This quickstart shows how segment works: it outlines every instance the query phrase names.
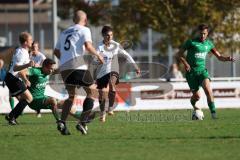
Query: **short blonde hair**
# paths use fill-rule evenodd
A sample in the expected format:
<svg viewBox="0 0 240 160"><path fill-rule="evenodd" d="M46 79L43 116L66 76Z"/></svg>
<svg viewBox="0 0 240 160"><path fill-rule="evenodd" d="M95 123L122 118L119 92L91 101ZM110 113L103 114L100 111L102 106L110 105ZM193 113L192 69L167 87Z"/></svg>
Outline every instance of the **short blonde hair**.
<svg viewBox="0 0 240 160"><path fill-rule="evenodd" d="M21 45L25 43L27 41L28 37L32 36L31 35L30 33L26 32L21 32L19 36L19 41Z"/></svg>

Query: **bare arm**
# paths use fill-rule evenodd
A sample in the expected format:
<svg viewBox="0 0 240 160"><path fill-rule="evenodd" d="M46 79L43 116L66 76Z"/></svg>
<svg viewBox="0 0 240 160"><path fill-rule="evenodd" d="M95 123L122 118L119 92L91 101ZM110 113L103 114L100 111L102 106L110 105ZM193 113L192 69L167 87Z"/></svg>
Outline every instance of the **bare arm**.
<svg viewBox="0 0 240 160"><path fill-rule="evenodd" d="M31 60L29 63L22 65L15 65L13 69L14 72L19 71L20 71L29 67L35 66L34 65L34 61Z"/></svg>
<svg viewBox="0 0 240 160"><path fill-rule="evenodd" d="M54 50L53 54L54 54L59 60L61 55L60 50L56 49L55 49Z"/></svg>
<svg viewBox="0 0 240 160"><path fill-rule="evenodd" d="M22 70L18 73L19 76L24 82L27 87L30 87L31 85L31 84L28 78L27 79L28 73L28 69L27 68Z"/></svg>
<svg viewBox="0 0 240 160"><path fill-rule="evenodd" d="M87 48L87 52L88 50L90 54L97 57L100 62L101 63L102 63L103 65L104 61L103 57L99 54L98 53L94 47L93 47L92 43L87 41L86 43L85 41L85 45L84 43L86 50Z"/></svg>
<svg viewBox="0 0 240 160"><path fill-rule="evenodd" d="M189 65L184 56L185 49L181 49L183 48L179 49L179 51L177 53L177 57L181 62L181 64L182 62L184 66L186 71L189 72L191 69L190 65Z"/></svg>
<svg viewBox="0 0 240 160"><path fill-rule="evenodd" d="M220 61L232 61L232 62L236 60L232 57L230 56L228 56L226 57L221 55L216 49L217 48L213 48L211 51L218 59Z"/></svg>

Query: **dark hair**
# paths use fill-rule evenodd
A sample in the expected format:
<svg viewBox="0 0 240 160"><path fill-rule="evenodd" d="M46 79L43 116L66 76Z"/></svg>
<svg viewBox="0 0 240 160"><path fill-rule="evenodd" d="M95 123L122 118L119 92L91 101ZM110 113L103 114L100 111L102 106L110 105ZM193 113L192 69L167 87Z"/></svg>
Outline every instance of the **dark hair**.
<svg viewBox="0 0 240 160"><path fill-rule="evenodd" d="M201 24L198 26L198 30L201 31L205 30L205 29L209 30L209 28L207 24Z"/></svg>
<svg viewBox="0 0 240 160"><path fill-rule="evenodd" d="M25 43L27 40L30 35L31 37L31 34L27 32L21 32L19 36L19 41L21 45Z"/></svg>
<svg viewBox="0 0 240 160"><path fill-rule="evenodd" d="M50 65L56 64L56 62L54 60L47 58L43 61L42 66L43 67Z"/></svg>
<svg viewBox="0 0 240 160"><path fill-rule="evenodd" d="M101 33L102 31L102 35L104 35L111 31L113 31L113 29L109 26L103 26Z"/></svg>

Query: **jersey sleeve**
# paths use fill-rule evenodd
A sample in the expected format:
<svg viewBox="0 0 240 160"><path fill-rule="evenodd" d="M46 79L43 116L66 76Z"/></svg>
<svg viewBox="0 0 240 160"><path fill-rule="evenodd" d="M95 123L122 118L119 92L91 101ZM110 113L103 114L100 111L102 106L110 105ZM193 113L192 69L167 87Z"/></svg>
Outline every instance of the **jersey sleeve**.
<svg viewBox="0 0 240 160"><path fill-rule="evenodd" d="M181 47L182 49L186 50L190 48L191 46L191 40L187 40Z"/></svg>
<svg viewBox="0 0 240 160"><path fill-rule="evenodd" d="M40 58L41 56L40 61L39 63L41 64L38 64L42 66L43 61L47 58L46 57L43 53L40 52Z"/></svg>
<svg viewBox="0 0 240 160"><path fill-rule="evenodd" d="M84 42L92 42L91 33L90 29L88 28L86 28L83 34L84 36Z"/></svg>
<svg viewBox="0 0 240 160"><path fill-rule="evenodd" d="M133 63L135 63L134 59L132 58L130 54L123 49L124 48L119 47L118 53L123 55L127 58L128 62Z"/></svg>
<svg viewBox="0 0 240 160"><path fill-rule="evenodd" d="M39 52L41 53L41 57L42 63L46 58L46 57L43 53Z"/></svg>

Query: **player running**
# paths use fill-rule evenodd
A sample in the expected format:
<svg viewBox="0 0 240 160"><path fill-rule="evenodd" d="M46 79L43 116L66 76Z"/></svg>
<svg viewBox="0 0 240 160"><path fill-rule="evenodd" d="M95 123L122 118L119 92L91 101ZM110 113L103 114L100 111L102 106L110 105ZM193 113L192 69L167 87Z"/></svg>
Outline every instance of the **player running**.
<svg viewBox="0 0 240 160"><path fill-rule="evenodd" d="M11 126L12 125L16 125L17 123L16 119L17 119L24 109L32 100L32 96L28 89L26 88L31 85L26 76L22 76L21 72L18 72L30 67L34 66L34 62L30 61L29 54L29 49L31 48L32 42L32 38L31 34L26 32L22 32L19 36L19 41L21 45L19 48L17 48L12 58L10 69L5 78L5 80L6 84L9 89L10 93L10 96L14 97L15 96L19 101L15 108L7 115L6 114L5 118Z"/></svg>
<svg viewBox="0 0 240 160"><path fill-rule="evenodd" d="M75 25L71 26L62 32L55 48L54 53L59 60L60 58L60 71L67 91L70 97L64 102L61 120L57 122L58 129L62 135L69 135L70 133L67 128L66 124L66 120L73 103L74 98L76 94L76 87L83 87L87 94L83 104L83 111L81 115L80 120L76 127L82 134L87 134L86 125L86 120L91 112L94 104L94 97L92 93L92 89L96 88L93 83L94 82L92 77L85 62L83 57L85 53L85 50L87 50L89 54L96 56L99 60L99 61L103 63L102 57L96 51L92 44L91 32L89 28L85 26L87 23L87 16L85 12L80 10L75 12L73 19Z"/></svg>
<svg viewBox="0 0 240 160"><path fill-rule="evenodd" d="M54 116L56 120L60 120L59 115L57 108L57 103L56 99L44 95L45 89L47 84L49 80L49 75L53 73L54 69L55 61L54 61L50 59L45 59L42 64L42 67L34 67L27 69L25 74L26 74L31 84L30 88L29 86L29 91L30 91L33 97L33 101L29 104L29 107L34 110L37 111L41 109L51 109Z"/></svg>
<svg viewBox="0 0 240 160"><path fill-rule="evenodd" d="M42 109L51 109L54 116L57 121L60 120L60 112L59 112L62 108L63 101L57 101L57 99L44 95L46 86L49 82L49 76L58 72L59 71L54 68L54 65L57 63L51 59L46 58L48 59L43 60L42 67L34 67L27 69L25 73L29 80L31 84L30 88L29 86L29 90L33 96L33 100L29 105L30 108L36 111ZM75 113L70 112L71 115L76 118L79 118L78 115L73 114ZM94 115L92 113L92 117L89 119L92 119Z"/></svg>
<svg viewBox="0 0 240 160"><path fill-rule="evenodd" d="M139 75L140 74L140 70L133 59L121 46L121 45L113 40L113 31L111 27L109 26L103 26L102 31L103 41L98 45L97 49L98 53L104 57L104 64L99 65L96 71L97 76L96 77L97 87L99 90L99 100L101 113L100 114L100 121L105 122L106 116L106 114L107 110L109 115L113 115L114 114L113 109L116 93L116 86L119 82L119 69L118 59L117 55L120 54L126 57L126 58L129 62L133 64L137 74ZM109 101L109 105L108 110L105 106L105 103L108 97Z"/></svg>
<svg viewBox="0 0 240 160"><path fill-rule="evenodd" d="M210 39L208 39L209 28L206 24L202 24L198 26L199 36L196 38L187 40L182 46L177 54L179 57L185 68L186 72L186 79L192 93L193 94L190 101L194 109L193 114L193 119L196 119L195 112L196 110L201 109L196 106L196 102L200 99L200 95L199 86L203 87L203 89L207 97L208 106L210 110L212 118L215 119L217 118L216 114L216 110L212 90L210 86L210 80L208 72L206 68L206 66L205 62L207 54L210 52L216 56L219 61L234 61L234 60L231 56L225 57L223 56L218 52L213 43ZM185 59L183 55L186 50L187 50L187 55Z"/></svg>

